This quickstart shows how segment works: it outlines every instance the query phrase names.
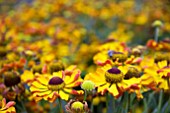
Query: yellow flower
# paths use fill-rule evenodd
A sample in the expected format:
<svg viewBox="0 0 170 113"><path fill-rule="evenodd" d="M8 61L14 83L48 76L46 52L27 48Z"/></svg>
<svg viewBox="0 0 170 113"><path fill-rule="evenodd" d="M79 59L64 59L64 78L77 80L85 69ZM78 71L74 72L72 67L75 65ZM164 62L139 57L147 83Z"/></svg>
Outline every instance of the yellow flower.
<svg viewBox="0 0 170 113"><path fill-rule="evenodd" d="M33 98L37 101L41 100L42 99L50 101L48 102L53 102L55 99L60 98L66 100L70 99L69 98L69 94L78 94L83 93L83 91L79 91L73 90L73 87L79 86L81 84L82 80L80 76L80 72L81 73L79 69L75 69L70 73L69 74L63 71L55 72L54 71L53 75L45 74L42 76L40 76L31 84L30 89L33 94Z"/></svg>
<svg viewBox="0 0 170 113"><path fill-rule="evenodd" d="M16 113L15 106L14 108L15 102L13 101L9 101L11 102L6 103L6 99L4 97L3 99L0 103L1 108L0 109L0 113Z"/></svg>
<svg viewBox="0 0 170 113"><path fill-rule="evenodd" d="M166 60L162 61L161 61L156 64L157 63L153 63L152 66L149 67L144 70L144 74L145 73L142 77L142 84L143 82L146 83L146 81L150 82L151 84L151 81L156 82L156 84L157 84L159 88L164 88L162 89L167 90L169 89L169 85L168 83L169 79L170 67L169 69L168 64ZM149 77L150 79L151 80L145 79L145 77Z"/></svg>
<svg viewBox="0 0 170 113"><path fill-rule="evenodd" d="M108 65L104 66L102 68L98 68L95 73L90 73L85 76L85 80L89 80L93 81L98 88L97 90L99 94L100 92L102 95L107 91L113 95L114 97L118 97L121 96L122 93L126 90L127 90L132 87L138 88L137 84L139 84L140 80L141 79L133 77L129 79L124 79L125 75L126 74L128 70L127 67L125 67L121 66L117 68L115 67L111 67L111 65Z"/></svg>

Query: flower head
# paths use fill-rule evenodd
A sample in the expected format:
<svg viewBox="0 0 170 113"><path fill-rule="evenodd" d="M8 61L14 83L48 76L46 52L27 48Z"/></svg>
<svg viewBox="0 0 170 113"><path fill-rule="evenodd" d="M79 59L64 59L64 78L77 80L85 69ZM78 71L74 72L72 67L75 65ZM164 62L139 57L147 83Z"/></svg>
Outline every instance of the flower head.
<svg viewBox="0 0 170 113"><path fill-rule="evenodd" d="M114 97L118 97L121 96L122 93L127 90L131 88L135 88L139 89L138 85L136 85L140 83L140 79L138 78L133 77L129 79L124 79L126 72L127 74L128 68L126 67L121 66L117 68L118 67L112 67L111 65L107 65L105 66L101 67L103 68L99 68L95 71L97 72L87 74L85 77L85 80L91 80L95 83L97 88L97 92L102 94L102 95L107 91L113 95Z"/></svg>
<svg viewBox="0 0 170 113"><path fill-rule="evenodd" d="M67 112L70 113L90 113L90 110L88 109L88 105L86 101L81 102L77 100L73 100L71 99L65 107Z"/></svg>
<svg viewBox="0 0 170 113"><path fill-rule="evenodd" d="M163 26L163 23L159 20L155 20L152 25L154 27L159 27Z"/></svg>
<svg viewBox="0 0 170 113"><path fill-rule="evenodd" d="M81 88L84 90L89 92L90 91L94 90L95 88L95 84L90 80L86 80L81 84Z"/></svg>
<svg viewBox="0 0 170 113"><path fill-rule="evenodd" d="M5 72L4 75L5 75L4 79L4 83L7 87L11 87L16 85L20 83L21 81L20 77L17 72Z"/></svg>
<svg viewBox="0 0 170 113"><path fill-rule="evenodd" d="M64 71L54 72L53 75L47 74L42 75L44 76L38 76L36 80L31 84L30 89L33 94L33 98L37 101L41 100L42 99L50 101L48 102L53 102L55 99L60 98L68 101L70 93L71 94L79 94L84 92L82 91L77 91L72 88L80 85L82 81L81 77L80 76L80 70L78 69L74 69L69 75Z"/></svg>

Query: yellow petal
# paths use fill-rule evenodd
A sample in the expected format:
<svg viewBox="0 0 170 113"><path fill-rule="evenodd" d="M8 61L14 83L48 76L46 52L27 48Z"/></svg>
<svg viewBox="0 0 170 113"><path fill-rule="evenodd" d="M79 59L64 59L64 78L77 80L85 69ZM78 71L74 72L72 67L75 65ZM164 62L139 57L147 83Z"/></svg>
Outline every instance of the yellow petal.
<svg viewBox="0 0 170 113"><path fill-rule="evenodd" d="M54 91L55 92L51 92L50 94L43 97L45 101L46 100L50 102L54 102L59 96L59 94L58 93Z"/></svg>
<svg viewBox="0 0 170 113"><path fill-rule="evenodd" d="M165 59L164 61L158 62L158 67L161 68L165 68L163 67L167 66L167 61Z"/></svg>
<svg viewBox="0 0 170 113"><path fill-rule="evenodd" d="M73 71L74 72L70 75L66 75L64 78L65 83L68 84L74 83L75 81L80 80L81 80L80 73L82 72L80 70L77 70Z"/></svg>
<svg viewBox="0 0 170 113"><path fill-rule="evenodd" d="M38 97L40 96L44 96L48 95L53 91L49 90L45 91L41 92L42 91L33 93L34 98L35 97L39 96Z"/></svg>
<svg viewBox="0 0 170 113"><path fill-rule="evenodd" d="M72 65L68 67L65 69L66 74L67 73L71 72L75 69L76 69L77 66L76 65Z"/></svg>
<svg viewBox="0 0 170 113"><path fill-rule="evenodd" d="M125 75L126 74L128 70L128 66L119 66L118 69L122 71L121 72Z"/></svg>
<svg viewBox="0 0 170 113"><path fill-rule="evenodd" d="M69 98L69 94L66 93L61 90L60 89L59 94L62 100L63 99L67 101Z"/></svg>
<svg viewBox="0 0 170 113"><path fill-rule="evenodd" d="M39 76L37 79L38 82L44 85L48 85L49 80L49 76Z"/></svg>
<svg viewBox="0 0 170 113"><path fill-rule="evenodd" d="M37 88L47 88L47 86L40 83L41 82L35 81L31 84L31 85Z"/></svg>
<svg viewBox="0 0 170 113"><path fill-rule="evenodd" d="M3 98L2 103L2 107L3 109L6 105L6 100L7 99Z"/></svg>
<svg viewBox="0 0 170 113"><path fill-rule="evenodd" d="M114 96L118 96L119 94L119 92L117 88L116 84L112 84L110 88L108 88L108 91Z"/></svg>
<svg viewBox="0 0 170 113"><path fill-rule="evenodd" d="M142 79L138 78L132 77L134 78L131 78L127 80L123 80L123 82L127 84L129 86L135 84L139 84L141 80Z"/></svg>
<svg viewBox="0 0 170 113"><path fill-rule="evenodd" d="M21 79L25 82L29 80L35 79L34 78L34 76L32 72L27 70L26 69L22 75L21 74Z"/></svg>
<svg viewBox="0 0 170 113"><path fill-rule="evenodd" d="M45 88L39 88L32 86L30 88L31 92L40 91L45 91L49 89Z"/></svg>
<svg viewBox="0 0 170 113"><path fill-rule="evenodd" d="M63 78L63 71L57 71L59 72L55 72L54 71L53 76L57 76L58 77Z"/></svg>
<svg viewBox="0 0 170 113"><path fill-rule="evenodd" d="M169 88L168 84L166 80L162 80L159 86L161 88L165 90L168 90Z"/></svg>
<svg viewBox="0 0 170 113"><path fill-rule="evenodd" d="M108 83L104 84L106 85L99 86L97 92L102 94L103 95L107 89L108 89L110 84Z"/></svg>

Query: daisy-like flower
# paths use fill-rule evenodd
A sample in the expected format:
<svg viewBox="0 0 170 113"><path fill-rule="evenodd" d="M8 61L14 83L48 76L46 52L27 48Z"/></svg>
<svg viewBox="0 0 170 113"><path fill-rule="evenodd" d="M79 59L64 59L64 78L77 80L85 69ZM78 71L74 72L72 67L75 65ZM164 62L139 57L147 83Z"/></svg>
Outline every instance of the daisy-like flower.
<svg viewBox="0 0 170 113"><path fill-rule="evenodd" d="M63 70L64 70L64 66L61 61L57 61L59 62L52 63L49 65L44 64L46 65L39 64L41 65L34 65L31 70L32 71L28 70L24 70L24 72L21 76L21 80L24 82L29 83L33 82L36 77L42 75L40 74L49 73L57 72ZM73 67L75 67L74 65Z"/></svg>
<svg viewBox="0 0 170 113"><path fill-rule="evenodd" d="M1 108L0 109L0 113L16 113L15 106L14 108L15 102L13 101L9 101L11 102L6 103L6 99L4 97L3 99L0 103Z"/></svg>
<svg viewBox="0 0 170 113"><path fill-rule="evenodd" d="M3 83L5 87L5 88L2 93L4 97L10 100L15 100L17 96L19 96L23 94L25 90L24 86L21 81L19 74L17 71L6 71L8 72L4 72L4 83Z"/></svg>
<svg viewBox="0 0 170 113"><path fill-rule="evenodd" d="M113 50L108 50L110 51L102 51L96 54L93 58L94 62L98 65L103 66L107 64L115 65L118 66L124 64L138 64L142 59L143 58L137 57L136 57L133 55L132 54L129 58L128 55L128 53L124 52L126 53L121 52L117 52Z"/></svg>
<svg viewBox="0 0 170 113"><path fill-rule="evenodd" d="M166 60L162 61L161 61L156 64L155 62L152 66L151 66L145 69L144 72L145 73L142 78L149 77L150 77L155 81L159 88L161 88L165 90L168 90L170 86L168 85L170 85L169 80L170 82L169 78L170 80L170 66L169 68L168 64ZM146 80L142 80L143 82Z"/></svg>
<svg viewBox="0 0 170 113"><path fill-rule="evenodd" d="M140 78L132 77L128 79L124 79L125 75L126 74L128 70L127 67L123 67L121 66L117 68L118 67L112 67L111 65L107 65L101 68L98 68L95 73L90 73L85 76L86 81L87 80L89 80L93 81L98 88L98 92L102 94L102 95L107 91L113 95L114 97L118 97L121 96L121 95L124 91L130 89L128 88L133 88L137 89L140 87L136 86L140 83Z"/></svg>
<svg viewBox="0 0 170 113"><path fill-rule="evenodd" d="M35 81L31 83L30 89L33 95L33 98L37 101L42 100L40 99L49 100L47 101L52 102L58 98L65 99L63 100L68 100L69 98L69 94L79 94L84 92L82 91L77 91L72 88L80 85L82 81L81 76L80 78L80 73L81 73L79 69L74 69L73 71L68 73L68 69L66 73L65 71L54 72L53 75L47 74L42 75L44 76L38 76Z"/></svg>

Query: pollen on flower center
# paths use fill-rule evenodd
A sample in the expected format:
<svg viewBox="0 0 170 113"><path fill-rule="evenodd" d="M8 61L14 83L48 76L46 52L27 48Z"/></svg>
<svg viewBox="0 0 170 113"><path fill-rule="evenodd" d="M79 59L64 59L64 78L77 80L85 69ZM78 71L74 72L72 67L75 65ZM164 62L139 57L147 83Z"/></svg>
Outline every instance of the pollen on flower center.
<svg viewBox="0 0 170 113"><path fill-rule="evenodd" d="M64 80L59 77L54 77L50 79L48 85L49 83L48 88L51 90L58 90L62 89L65 85L64 81L62 81Z"/></svg>
<svg viewBox="0 0 170 113"><path fill-rule="evenodd" d="M124 76L118 68L112 67L114 68L112 68L107 71L106 71L105 75L106 81L110 83L114 83L121 82L124 77Z"/></svg>

